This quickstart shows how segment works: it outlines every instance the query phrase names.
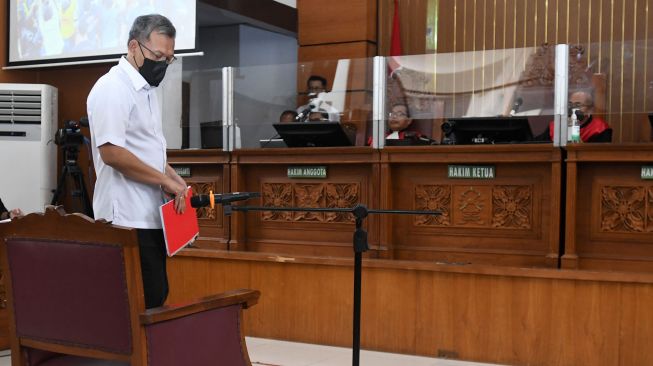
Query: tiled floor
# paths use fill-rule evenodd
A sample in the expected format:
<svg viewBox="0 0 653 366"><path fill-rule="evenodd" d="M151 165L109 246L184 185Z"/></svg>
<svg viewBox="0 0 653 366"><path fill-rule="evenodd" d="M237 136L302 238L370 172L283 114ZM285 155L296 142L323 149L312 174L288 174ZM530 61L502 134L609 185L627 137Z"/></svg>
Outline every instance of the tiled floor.
<svg viewBox="0 0 653 366"><path fill-rule="evenodd" d="M297 343L266 339L247 337L247 345L251 361L253 366L346 366L352 364L352 354L351 349L301 343ZM491 366L486 364L448 360L369 351L362 350L360 357L360 366Z"/></svg>
<svg viewBox="0 0 653 366"><path fill-rule="evenodd" d="M246 339L252 366L344 366L351 365L352 359L351 349L344 348L289 342L249 337ZM360 360L360 366L491 366L486 364L422 357L367 351L362 350ZM8 351L0 351L0 366L10 366L11 360Z"/></svg>

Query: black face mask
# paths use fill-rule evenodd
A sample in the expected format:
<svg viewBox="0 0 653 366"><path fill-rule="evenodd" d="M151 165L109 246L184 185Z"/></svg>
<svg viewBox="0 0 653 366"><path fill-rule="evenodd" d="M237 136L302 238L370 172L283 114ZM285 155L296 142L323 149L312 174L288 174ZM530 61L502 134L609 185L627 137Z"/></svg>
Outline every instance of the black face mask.
<svg viewBox="0 0 653 366"><path fill-rule="evenodd" d="M168 66L166 60L158 61L154 61L144 56L142 48L141 49L141 53L143 54L144 60L143 64L138 69L139 72L148 83L150 86L157 87L161 82L165 76L165 73ZM140 49L140 43L139 46Z"/></svg>

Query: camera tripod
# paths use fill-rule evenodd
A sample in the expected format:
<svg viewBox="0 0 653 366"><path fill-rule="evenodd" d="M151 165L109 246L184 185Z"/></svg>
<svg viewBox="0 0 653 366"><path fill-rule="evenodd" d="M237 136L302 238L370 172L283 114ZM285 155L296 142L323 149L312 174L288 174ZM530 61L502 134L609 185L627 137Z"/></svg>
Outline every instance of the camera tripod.
<svg viewBox="0 0 653 366"><path fill-rule="evenodd" d="M365 205L359 204L351 208L308 208L286 207L252 206L232 206L226 203L223 207L225 215L231 215L232 211L239 211L243 212L254 211L279 211L302 212L330 212L351 213L355 219L355 229L353 237L354 263L354 286L352 352L352 366L359 366L360 362L360 340L361 306L362 270L362 254L369 250L367 238L367 233L363 228L363 221L370 214L396 214L419 215L442 215L441 211L398 210L368 209Z"/></svg>
<svg viewBox="0 0 653 366"><path fill-rule="evenodd" d="M64 160L57 187L52 198L51 205L55 205L59 203L59 200L65 189L67 177L70 176L75 187L70 191L72 197L77 197L81 202L83 209L82 213L90 217L94 217L93 210L81 169L78 163L79 148L76 144L72 146L64 146L63 153Z"/></svg>

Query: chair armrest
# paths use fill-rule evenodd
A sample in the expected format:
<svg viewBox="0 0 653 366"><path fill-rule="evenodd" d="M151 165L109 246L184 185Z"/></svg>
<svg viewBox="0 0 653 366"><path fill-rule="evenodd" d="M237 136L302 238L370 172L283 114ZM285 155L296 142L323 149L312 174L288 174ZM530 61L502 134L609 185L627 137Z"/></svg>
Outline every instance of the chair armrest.
<svg viewBox="0 0 653 366"><path fill-rule="evenodd" d="M260 295L260 291L247 289L237 289L218 294L205 297L190 303L170 305L149 309L140 315L140 321L142 325L147 325L178 318L205 311L238 304L242 304L243 308L248 308L256 304Z"/></svg>

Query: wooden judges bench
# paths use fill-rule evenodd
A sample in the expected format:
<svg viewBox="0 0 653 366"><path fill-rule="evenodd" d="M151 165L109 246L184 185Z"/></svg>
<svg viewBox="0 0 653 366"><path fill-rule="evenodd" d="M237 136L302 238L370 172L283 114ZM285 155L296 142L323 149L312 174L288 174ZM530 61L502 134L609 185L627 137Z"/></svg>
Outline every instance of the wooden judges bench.
<svg viewBox="0 0 653 366"><path fill-rule="evenodd" d="M236 204L289 207L352 207L359 202L372 209L441 210L442 216L370 215L365 221L370 247L368 258L411 260L448 263L646 272L653 272L653 179L643 176L642 168L653 174L653 144L584 144L555 148L548 144L474 146L387 147L381 151L365 147L332 148L254 149L227 153L215 150L177 150L168 152L171 165L191 173L186 179L197 193L243 191L261 192L262 198ZM226 217L219 205L215 210L199 209L200 233L196 248L326 257L351 257L354 223L351 214L283 212L238 212ZM493 168L493 176L468 179L451 174L450 170L473 167ZM325 178L294 178L288 176L288 167L325 168Z"/></svg>
<svg viewBox="0 0 653 366"><path fill-rule="evenodd" d="M554 365L653 365L653 352L644 351L653 341L653 320L649 310L653 304L653 279L651 233L653 185L640 178L639 169L653 159L653 145L586 144L559 149L547 144L492 146L388 147L380 151L365 147L340 148L243 150L230 153L204 150L168 152L171 165L190 174L186 179L199 192L258 191L263 197L238 204L275 206L350 207L359 202L371 208L442 210L442 216L370 215L365 221L370 247L363 262L361 345L365 349L504 364ZM200 238L193 247L182 251L169 261L170 302L178 302L235 287L257 288L262 294L258 306L246 314L245 335L347 347L351 345L353 275L352 242L354 223L348 214L265 212L236 212L226 218L221 208L200 210ZM326 178L291 178L287 172L292 167L326 168ZM471 165L483 168L477 172L483 179L460 178ZM560 244L566 235L566 248Z"/></svg>
<svg viewBox="0 0 653 366"><path fill-rule="evenodd" d="M560 151L547 144L527 145L399 147L389 147L381 151L365 147L305 149L256 149L236 151L231 154L207 150L170 151L170 164L180 170L191 170L187 180L196 193L239 191L261 192L262 198L236 204L288 207L350 208L360 202L372 209L441 210L441 216L413 215L370 215L365 221L371 258L418 260L451 263L468 263L530 267L557 267L559 254L559 222L562 160ZM288 256L303 255L330 257L352 257L353 215L346 213L264 212L235 213L226 218L219 207L215 210L200 209L200 238L195 247L274 253ZM288 168L324 168L326 176L322 178L295 178L288 175ZM485 176L464 178L460 175L471 170Z"/></svg>

